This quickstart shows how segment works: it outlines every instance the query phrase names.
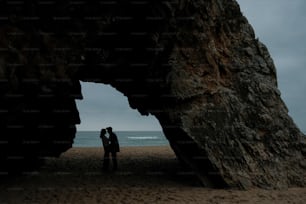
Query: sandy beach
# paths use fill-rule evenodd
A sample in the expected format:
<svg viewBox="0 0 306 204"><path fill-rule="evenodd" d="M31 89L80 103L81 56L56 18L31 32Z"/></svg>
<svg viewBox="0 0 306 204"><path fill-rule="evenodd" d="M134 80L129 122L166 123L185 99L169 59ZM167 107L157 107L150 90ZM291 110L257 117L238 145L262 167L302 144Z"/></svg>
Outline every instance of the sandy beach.
<svg viewBox="0 0 306 204"><path fill-rule="evenodd" d="M49 158L41 169L36 172L24 172L24 174L18 177L1 179L0 188L0 204L9 204L14 203L21 204L41 204L45 203L52 204L75 204L82 203L86 204L111 203L111 204L120 203L132 204L139 203L210 203L305 203L306 199L306 188L295 188L284 190L271 190L255 189L246 191L232 190L226 190L203 188L197 181L192 173L183 171L170 147L165 146L161 147L122 147L121 151L118 155L118 162L119 168L117 172L101 172L103 150L100 148L73 148L61 155L61 158Z"/></svg>

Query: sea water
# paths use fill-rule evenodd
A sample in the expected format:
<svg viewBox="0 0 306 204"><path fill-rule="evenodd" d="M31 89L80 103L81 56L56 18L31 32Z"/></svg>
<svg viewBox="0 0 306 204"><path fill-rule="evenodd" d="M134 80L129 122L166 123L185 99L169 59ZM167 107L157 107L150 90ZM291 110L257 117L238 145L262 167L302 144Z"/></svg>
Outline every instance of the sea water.
<svg viewBox="0 0 306 204"><path fill-rule="evenodd" d="M115 132L118 138L121 147L122 146L162 146L169 145L168 141L165 137L162 131L119 131ZM101 147L102 143L100 137L100 132L98 131L78 131L74 140L73 148L74 147ZM306 135L306 131L303 131L305 135Z"/></svg>
<svg viewBox="0 0 306 204"><path fill-rule="evenodd" d="M116 136L117 135L119 142L120 146L124 147L125 146L162 146L169 145L168 141L165 137L162 131L115 131ZM74 147L101 147L102 143L100 137L100 132L98 131L78 131L74 140L73 148Z"/></svg>

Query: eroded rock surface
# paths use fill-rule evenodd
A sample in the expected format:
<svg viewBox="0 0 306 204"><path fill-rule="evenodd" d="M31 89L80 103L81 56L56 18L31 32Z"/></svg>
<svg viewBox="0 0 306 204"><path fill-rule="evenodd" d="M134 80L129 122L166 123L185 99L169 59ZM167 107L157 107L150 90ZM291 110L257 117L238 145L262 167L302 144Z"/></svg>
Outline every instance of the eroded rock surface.
<svg viewBox="0 0 306 204"><path fill-rule="evenodd" d="M71 1L26 1L16 4L0 1L0 132L0 155L4 167L11 168L38 157L57 156L71 147L75 133L75 124L80 122L75 100L82 98L79 80L109 84L127 96L131 107L138 110L143 115L151 114L157 117L172 148L180 160L196 172L205 186L247 188L253 187L274 188L284 188L292 186L305 186L306 164L305 166L306 144L305 138L288 115L288 111L280 96L277 84L275 67L266 47L256 39L252 28L234 0L206 0L192 1L186 0L145 2L147 1Z"/></svg>

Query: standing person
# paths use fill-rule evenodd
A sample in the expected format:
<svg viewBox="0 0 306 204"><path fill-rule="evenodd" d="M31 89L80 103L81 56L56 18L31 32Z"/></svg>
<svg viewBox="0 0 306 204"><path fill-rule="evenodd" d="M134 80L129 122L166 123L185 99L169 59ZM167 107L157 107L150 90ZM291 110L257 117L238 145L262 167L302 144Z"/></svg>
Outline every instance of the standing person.
<svg viewBox="0 0 306 204"><path fill-rule="evenodd" d="M109 135L110 147L110 151L112 156L113 170L116 171L117 169L117 152L120 152L120 149L118 139L116 134L112 131L112 127L108 127L107 130Z"/></svg>
<svg viewBox="0 0 306 204"><path fill-rule="evenodd" d="M106 137L106 129L101 129L100 135L100 139L101 138L104 150L103 168L104 172L105 171L107 170L109 166L109 162L110 158L109 159L110 151L110 143L109 138Z"/></svg>

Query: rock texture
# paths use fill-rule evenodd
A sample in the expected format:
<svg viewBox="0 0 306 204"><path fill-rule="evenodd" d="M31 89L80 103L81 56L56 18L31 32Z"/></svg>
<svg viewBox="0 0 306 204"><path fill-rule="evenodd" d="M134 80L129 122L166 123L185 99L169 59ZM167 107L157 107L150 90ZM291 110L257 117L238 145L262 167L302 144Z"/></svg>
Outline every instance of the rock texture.
<svg viewBox="0 0 306 204"><path fill-rule="evenodd" d="M0 156L5 170L22 166L24 162L35 161L46 156L57 156L71 147L75 133L75 124L80 122L75 100L82 98L79 80L109 84L127 96L131 107L138 110L143 115L153 114L159 120L165 134L178 158L195 172L204 185L218 187L249 188L253 187L272 188L281 188L306 185L305 175L306 140L287 113L287 109L280 96L277 86L276 71L272 60L266 47L256 39L252 28L234 0L199 0L153 1L82 1L23 1L13 4L6 1L0 1L0 129Z"/></svg>

